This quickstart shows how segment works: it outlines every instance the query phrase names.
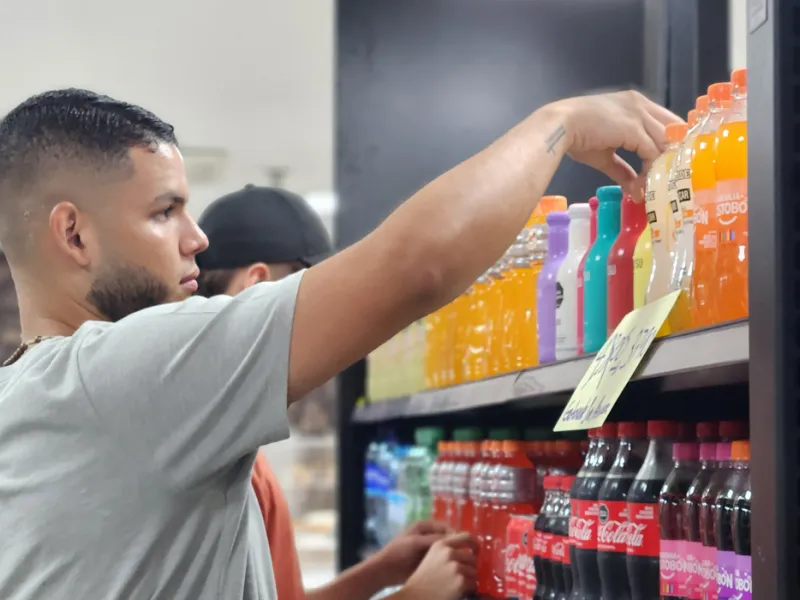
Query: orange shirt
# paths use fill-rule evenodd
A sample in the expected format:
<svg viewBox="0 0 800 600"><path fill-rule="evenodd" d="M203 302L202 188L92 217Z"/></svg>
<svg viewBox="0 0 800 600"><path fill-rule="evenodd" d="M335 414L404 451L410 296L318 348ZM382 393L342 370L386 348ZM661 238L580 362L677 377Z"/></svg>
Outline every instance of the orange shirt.
<svg viewBox="0 0 800 600"><path fill-rule="evenodd" d="M295 540L288 503L263 453L258 451L252 474L252 484L262 512L267 533L279 600L299 600L305 597L299 563L295 545Z"/></svg>

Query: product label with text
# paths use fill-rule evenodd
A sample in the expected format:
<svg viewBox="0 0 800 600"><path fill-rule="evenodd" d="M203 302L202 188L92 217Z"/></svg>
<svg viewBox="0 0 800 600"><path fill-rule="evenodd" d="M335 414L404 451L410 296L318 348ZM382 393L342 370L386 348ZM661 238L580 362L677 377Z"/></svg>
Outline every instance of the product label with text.
<svg viewBox="0 0 800 600"><path fill-rule="evenodd" d="M661 540L659 560L660 568L660 591L662 596L666 596L687 597L686 591L685 576L686 571L684 550L682 541L676 540Z"/></svg>
<svg viewBox="0 0 800 600"><path fill-rule="evenodd" d="M570 542L577 550L597 550L597 531L599 507L599 502L592 500L581 500L573 499L571 502L571 514L569 522L569 534Z"/></svg>
<svg viewBox="0 0 800 600"><path fill-rule="evenodd" d="M550 554L552 562L558 562L564 564L569 564L569 539L565 536L554 535L550 547Z"/></svg>
<svg viewBox="0 0 800 600"><path fill-rule="evenodd" d="M519 582L519 587L526 592L525 598L533 598L536 587L536 574L533 559L535 548L534 548L537 532L533 532L528 538L528 554L531 558L530 562L527 566L527 570L525 579Z"/></svg>
<svg viewBox="0 0 800 600"><path fill-rule="evenodd" d="M751 557L737 555L736 559L736 575L734 581L735 592L737 597L741 600L752 600L752 570Z"/></svg>
<svg viewBox="0 0 800 600"><path fill-rule="evenodd" d="M703 580L701 569L701 556L703 549L701 542L691 542L685 541L683 545L685 557L685 575L686 597L690 600L703 600L701 584Z"/></svg>
<svg viewBox="0 0 800 600"><path fill-rule="evenodd" d="M601 501L599 505L598 518L597 550L601 552L614 552L623 554L627 552L628 537L631 524L628 519L628 506L626 501Z"/></svg>
<svg viewBox="0 0 800 600"><path fill-rule="evenodd" d="M658 517L658 505L653 503L628 503L628 516L630 523L627 539L626 553L633 556L650 557L658 557L660 553L660 535Z"/></svg>
<svg viewBox="0 0 800 600"><path fill-rule="evenodd" d="M713 547L702 546L700 557L700 571L701 581L700 586L702 600L717 600L717 549Z"/></svg>
<svg viewBox="0 0 800 600"><path fill-rule="evenodd" d="M735 582L738 563L736 554L732 551L718 551L717 556L717 587L719 600L731 600L734 598L739 599L739 595L736 589Z"/></svg>

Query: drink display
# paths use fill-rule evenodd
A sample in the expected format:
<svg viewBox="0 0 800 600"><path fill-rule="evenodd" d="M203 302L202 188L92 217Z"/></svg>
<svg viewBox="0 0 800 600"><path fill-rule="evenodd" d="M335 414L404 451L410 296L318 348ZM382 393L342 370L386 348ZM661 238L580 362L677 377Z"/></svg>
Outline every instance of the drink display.
<svg viewBox="0 0 800 600"><path fill-rule="evenodd" d="M732 72L733 101L730 107L724 111L714 142L716 189L716 216L718 245L718 287L715 291L718 321L726 321L748 317L748 206L747 183L747 72L745 68Z"/></svg>
<svg viewBox="0 0 800 600"><path fill-rule="evenodd" d="M534 255L529 240L523 230L509 250L508 255L508 269L505 275L502 290L503 313L502 336L504 362L502 373L534 366L538 363L535 311L531 310L535 302L537 276L543 263L544 253L538 253Z"/></svg>
<svg viewBox="0 0 800 600"><path fill-rule="evenodd" d="M712 600L717 600L718 596L717 581L717 543L715 527L716 515L716 499L733 470L731 456L732 446L731 442L718 442L716 449L716 457L717 467L710 479L701 497L699 513L699 522L702 544L700 569L703 580L700 584L702 597Z"/></svg>
<svg viewBox="0 0 800 600"><path fill-rule="evenodd" d="M472 525L474 517L473 508L470 497L470 476L473 467L480 458L480 430L476 428L465 428L455 430L453 435L459 446L459 459L455 464L451 473L450 486L450 504L448 508L446 520L452 528L461 531L469 531Z"/></svg>
<svg viewBox="0 0 800 600"><path fill-rule="evenodd" d="M553 520L561 502L560 491L560 476L551 475L546 477L544 481L545 493L545 499L544 504L535 522L534 545L533 557L536 576L536 587L534 598L538 600L549 600L555 597L555 589L552 577L553 573L551 551L554 535L552 531Z"/></svg>
<svg viewBox="0 0 800 600"><path fill-rule="evenodd" d="M430 470L436 459L436 448L444 436L443 429L436 427L417 428L414 434L415 444L409 451L404 463L405 479L408 487L409 503L409 522L415 522L431 518L432 500L429 479Z"/></svg>
<svg viewBox="0 0 800 600"><path fill-rule="evenodd" d="M742 486L741 491L734 504L733 520L734 544L736 556L736 565L734 585L737 594L741 594L741 600L752 600L751 534L750 530L751 514L751 484L749 470ZM750 461L750 443L743 442L741 447L736 450L737 456L743 461Z"/></svg>
<svg viewBox="0 0 800 600"><path fill-rule="evenodd" d="M652 270L652 232L649 224L646 224L637 242L634 250L633 263L633 308L636 309L644 306L646 299L647 288L649 284Z"/></svg>
<svg viewBox="0 0 800 600"><path fill-rule="evenodd" d="M601 585L602 598L612 598L620 600L630 600L631 596L626 563L628 524L628 514L627 499L629 490L644 461L648 449L647 432L647 424L643 422L623 422L618 424L619 448L613 463L600 489L598 496L599 507L598 550L597 559Z"/></svg>
<svg viewBox="0 0 800 600"><path fill-rule="evenodd" d="M560 540L554 543L553 559L559 558L561 565L561 577L563 582L562 593L557 600L568 600L571 596L574 589L571 564L572 556L572 545L570 540L569 529L571 514L570 492L576 478L574 475L563 475L560 483L561 505L556 526L556 535L560 536ZM557 544L561 545L556 549Z"/></svg>
<svg viewBox="0 0 800 600"><path fill-rule="evenodd" d="M687 579L685 536L682 508L687 492L700 469L699 462L699 445L692 442L678 442L673 445L674 468L665 481L659 497L660 553L660 582L661 600L678 600L689 597L689 583Z"/></svg>
<svg viewBox="0 0 800 600"><path fill-rule="evenodd" d="M589 432L590 437L595 442L591 445L584 464L578 473L570 494L571 506L570 524L569 528L570 542L574 547L573 561L573 597L589 600L599 599L601 590L598 562L599 493L617 453L617 425L612 423L606 423L602 427Z"/></svg>
<svg viewBox="0 0 800 600"><path fill-rule="evenodd" d="M445 521L447 516L447 511L448 493L446 480L450 477L447 471L452 469L452 462L453 456L451 456L452 443L447 441L440 441L437 446L437 454L435 460L431 466L428 476L432 499L432 519L440 521Z"/></svg>
<svg viewBox="0 0 800 600"><path fill-rule="evenodd" d="M598 352L607 339L608 296L607 291L608 274L607 270L609 253L620 231L620 217L622 197L622 189L618 186L607 186L597 189L597 196L599 203L598 212L597 239L587 253L584 270L584 311L583 348L586 353Z"/></svg>
<svg viewBox="0 0 800 600"><path fill-rule="evenodd" d="M553 212L547 215L548 236L547 257L538 276L536 287L537 306L538 355L540 364L552 362L556 360L556 314L559 306L563 300L563 289L559 289L557 278L559 270L567 254L569 227L570 219L567 212Z"/></svg>
<svg viewBox="0 0 800 600"><path fill-rule="evenodd" d="M734 441L731 448L731 455L733 463L732 471L716 499L714 528L717 545L717 572L718 600L729 600L741 598L742 589L742 575L738 572L739 562L734 541L734 515L735 505L740 495L744 492L749 481L749 468L750 446L748 441Z"/></svg>
<svg viewBox="0 0 800 600"><path fill-rule="evenodd" d="M634 291L633 286L634 267L633 258L635 247L647 223L647 217L644 204L635 202L631 196L627 195L623 197L621 205L620 232L610 250L607 265L607 334L611 335L619 323L633 308Z"/></svg>
<svg viewBox="0 0 800 600"><path fill-rule="evenodd" d="M589 245L586 252L580 262L577 273L577 310L578 314L577 321L577 350L579 355L584 354L584 298L585 266L589 251L596 241L597 235L597 213L599 206L599 202L597 197L592 197L589 202L591 212L590 223L590 236Z"/></svg>
<svg viewBox="0 0 800 600"><path fill-rule="evenodd" d="M578 273L591 241L591 209L588 203L572 204L568 210L569 221L568 240L568 251L558 271L556 279L556 300L555 323L556 332L555 351L556 361L572 358L578 355Z"/></svg>
<svg viewBox="0 0 800 600"><path fill-rule="evenodd" d="M506 539L505 589L508 600L526 600L532 597L533 590L529 583L530 573L533 569L532 544L532 538L534 534L534 517L530 515L512 515L509 520Z"/></svg>
<svg viewBox="0 0 800 600"><path fill-rule="evenodd" d="M715 147L715 139L725 111L731 107L732 84L726 82L713 84L708 88L709 104L709 116L701 126L694 144L694 153L691 178L695 208L695 223L694 227L695 247L693 283L693 312L692 323L694 327L704 327L719 322L719 307L717 301L717 294L719 274L718 257L720 224L716 209L717 199L715 165L716 158Z"/></svg>
<svg viewBox="0 0 800 600"><path fill-rule="evenodd" d="M628 517L630 524L627 537L626 562L632 598L636 600L659 600L660 566L659 562L660 548L660 537L658 513L658 505L659 493L672 469L673 442L678 438L679 428L677 423L668 421L649 421L647 425L648 436L650 440L647 455L628 493Z"/></svg>

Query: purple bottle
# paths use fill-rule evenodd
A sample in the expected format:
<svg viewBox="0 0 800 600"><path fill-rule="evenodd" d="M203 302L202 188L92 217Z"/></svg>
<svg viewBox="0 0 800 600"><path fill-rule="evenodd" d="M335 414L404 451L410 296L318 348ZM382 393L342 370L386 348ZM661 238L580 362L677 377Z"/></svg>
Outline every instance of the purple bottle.
<svg viewBox="0 0 800 600"><path fill-rule="evenodd" d="M567 254L568 248L568 231L570 219L567 212L552 212L547 215L546 219L548 227L548 250L546 259L537 280L537 315L538 349L539 360L541 364L555 361L556 329L556 309L563 299L563 291L557 281L558 271Z"/></svg>

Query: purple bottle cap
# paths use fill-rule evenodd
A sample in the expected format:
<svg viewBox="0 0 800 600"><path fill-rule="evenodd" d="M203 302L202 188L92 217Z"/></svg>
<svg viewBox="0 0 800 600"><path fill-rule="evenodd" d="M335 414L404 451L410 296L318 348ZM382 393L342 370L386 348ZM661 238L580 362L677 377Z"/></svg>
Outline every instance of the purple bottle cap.
<svg viewBox="0 0 800 600"><path fill-rule="evenodd" d="M673 460L697 460L699 453L699 448L697 443L691 442L678 442L673 444Z"/></svg>
<svg viewBox="0 0 800 600"><path fill-rule="evenodd" d="M729 442L720 442L716 444L716 461L730 461L732 453L732 444Z"/></svg>
<svg viewBox="0 0 800 600"><path fill-rule="evenodd" d="M549 226L565 226L569 225L570 218L567 212L557 211L549 213L546 217L546 221Z"/></svg>
<svg viewBox="0 0 800 600"><path fill-rule="evenodd" d="M699 454L700 460L705 461L711 461L716 460L716 454L717 442L705 442L700 445L700 449Z"/></svg>

